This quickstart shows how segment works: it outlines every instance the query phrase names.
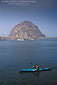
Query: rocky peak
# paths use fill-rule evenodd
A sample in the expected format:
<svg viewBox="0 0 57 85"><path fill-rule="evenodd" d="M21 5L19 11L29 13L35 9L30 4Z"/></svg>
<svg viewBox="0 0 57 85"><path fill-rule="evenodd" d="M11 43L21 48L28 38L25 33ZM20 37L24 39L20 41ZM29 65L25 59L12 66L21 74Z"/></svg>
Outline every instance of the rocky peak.
<svg viewBox="0 0 57 85"><path fill-rule="evenodd" d="M36 25L35 26L32 22L28 21L25 21L21 23L16 25L15 27L14 25L14 27L11 31L9 36L17 38L17 37L20 38L34 38L41 37L45 37Z"/></svg>

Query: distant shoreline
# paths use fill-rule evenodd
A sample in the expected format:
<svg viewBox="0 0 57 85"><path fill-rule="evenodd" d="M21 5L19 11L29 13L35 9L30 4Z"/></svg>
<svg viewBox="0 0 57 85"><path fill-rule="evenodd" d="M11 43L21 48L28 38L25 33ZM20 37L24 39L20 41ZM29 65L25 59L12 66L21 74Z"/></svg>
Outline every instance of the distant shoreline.
<svg viewBox="0 0 57 85"><path fill-rule="evenodd" d="M15 38L7 36L0 36L0 39L15 39ZM39 37L34 39L48 39L53 38L57 38L57 37ZM17 39L19 38L17 37L16 37ZM31 39L33 39L32 37Z"/></svg>
<svg viewBox="0 0 57 85"><path fill-rule="evenodd" d="M57 38L57 37L40 37L42 39L43 38L47 38L45 39L50 38Z"/></svg>

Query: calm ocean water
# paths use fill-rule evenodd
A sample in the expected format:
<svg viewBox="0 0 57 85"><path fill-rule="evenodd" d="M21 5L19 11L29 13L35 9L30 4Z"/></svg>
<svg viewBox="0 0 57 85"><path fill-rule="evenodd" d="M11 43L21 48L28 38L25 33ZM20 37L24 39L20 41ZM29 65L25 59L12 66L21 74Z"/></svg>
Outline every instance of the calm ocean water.
<svg viewBox="0 0 57 85"><path fill-rule="evenodd" d="M57 39L39 39L32 41L33 40L28 40L21 42L16 40L12 40L0 41L0 85L57 85ZM32 68L32 65L30 64L32 61L33 65L39 64L39 67L51 67L52 69L51 71L47 71L39 72L39 74L37 73L32 72L30 73L21 73L20 74L19 69L26 68Z"/></svg>

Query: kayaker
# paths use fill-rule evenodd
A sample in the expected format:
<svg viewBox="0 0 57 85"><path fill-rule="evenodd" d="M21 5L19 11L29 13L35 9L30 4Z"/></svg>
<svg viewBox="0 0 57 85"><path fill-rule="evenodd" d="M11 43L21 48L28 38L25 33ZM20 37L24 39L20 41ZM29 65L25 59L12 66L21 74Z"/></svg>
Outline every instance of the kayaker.
<svg viewBox="0 0 57 85"><path fill-rule="evenodd" d="M33 65L33 69L36 69L36 66Z"/></svg>
<svg viewBox="0 0 57 85"><path fill-rule="evenodd" d="M36 71L39 71L39 67L37 63L36 67Z"/></svg>

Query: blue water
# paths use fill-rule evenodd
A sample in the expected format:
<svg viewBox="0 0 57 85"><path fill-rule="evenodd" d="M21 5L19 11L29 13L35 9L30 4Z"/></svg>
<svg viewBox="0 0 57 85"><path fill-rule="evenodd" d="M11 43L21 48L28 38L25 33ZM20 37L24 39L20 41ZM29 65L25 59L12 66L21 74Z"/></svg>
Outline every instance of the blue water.
<svg viewBox="0 0 57 85"><path fill-rule="evenodd" d="M56 38L54 39L37 39L33 41L34 40L28 40L21 42L16 40L12 40L0 41L0 85L57 85L57 40ZM51 71L47 71L36 73L30 72L32 73L21 73L20 74L19 69L26 68L32 68L32 65L30 63L32 62L34 66L35 65L38 64L40 68L41 67L51 67L52 69Z"/></svg>

